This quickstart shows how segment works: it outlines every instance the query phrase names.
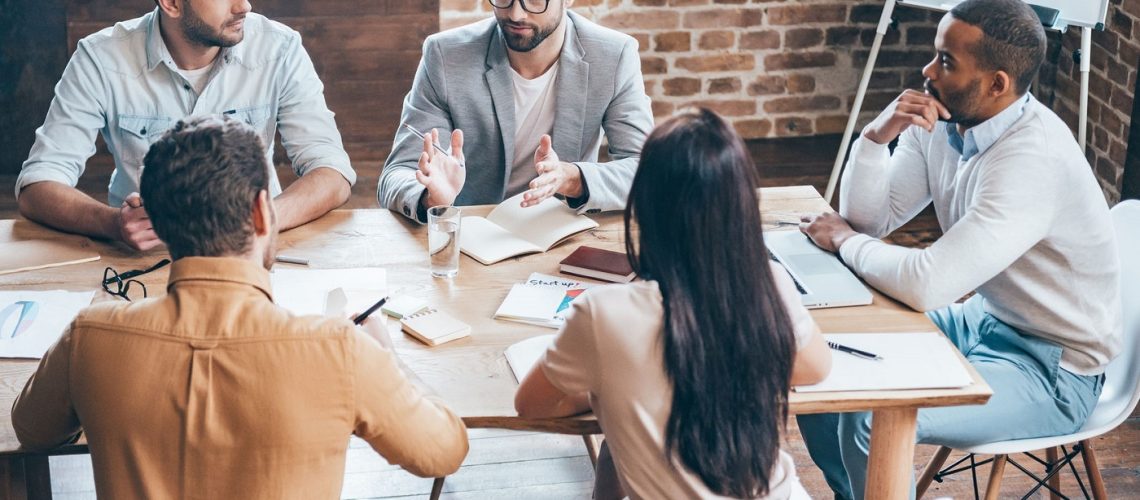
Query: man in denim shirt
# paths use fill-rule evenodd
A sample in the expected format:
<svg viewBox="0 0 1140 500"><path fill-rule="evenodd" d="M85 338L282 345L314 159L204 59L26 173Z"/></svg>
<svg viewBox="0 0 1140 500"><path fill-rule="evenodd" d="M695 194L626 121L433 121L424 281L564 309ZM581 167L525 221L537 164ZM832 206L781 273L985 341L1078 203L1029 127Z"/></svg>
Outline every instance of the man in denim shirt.
<svg viewBox="0 0 1140 500"><path fill-rule="evenodd" d="M254 126L266 145L266 168L270 170L271 187L282 230L301 225L345 203L356 178L331 112L325 104L322 85L296 31L252 12L247 0L156 0L156 10L139 18L119 23L81 40L56 89L56 95L15 185L21 214L30 219L66 231L122 241L135 249L146 250L160 244L137 193L143 158L151 143L182 117L223 113ZM100 131L115 160L107 206L75 188L87 160L95 151L94 138ZM277 127L298 179L283 192L270 162Z"/></svg>

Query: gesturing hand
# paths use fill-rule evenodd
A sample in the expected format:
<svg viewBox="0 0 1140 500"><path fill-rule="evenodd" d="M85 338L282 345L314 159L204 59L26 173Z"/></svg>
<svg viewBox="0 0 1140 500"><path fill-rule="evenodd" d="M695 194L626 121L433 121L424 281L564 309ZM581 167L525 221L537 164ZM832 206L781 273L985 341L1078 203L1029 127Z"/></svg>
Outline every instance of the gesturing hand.
<svg viewBox="0 0 1140 500"><path fill-rule="evenodd" d="M550 135L543 135L534 157L535 169L539 175L529 183L529 190L524 194L521 206L528 207L536 205L557 193L572 198L576 198L582 196L581 171L576 165L560 161L559 157L553 149Z"/></svg>
<svg viewBox="0 0 1140 500"><path fill-rule="evenodd" d="M417 180L426 187L427 192L426 203L427 207L453 204L465 182L466 170L462 165L464 161L463 146L463 133L458 128L451 133L451 157L434 149L433 144L439 145L439 131L433 128L430 133L424 136L423 149L418 162Z"/></svg>
<svg viewBox="0 0 1140 500"><path fill-rule="evenodd" d="M122 204L119 212L116 217L116 224L119 229L119 239L130 247L140 251L146 251L163 244L154 231L150 220L143 205L141 198L138 193L130 193Z"/></svg>
<svg viewBox="0 0 1140 500"><path fill-rule="evenodd" d="M946 120L950 119L951 115L947 108L932 95L908 89L897 98L873 121L864 129L863 136L877 144L886 144L892 141L910 126L918 126L928 131L932 131L940 118Z"/></svg>

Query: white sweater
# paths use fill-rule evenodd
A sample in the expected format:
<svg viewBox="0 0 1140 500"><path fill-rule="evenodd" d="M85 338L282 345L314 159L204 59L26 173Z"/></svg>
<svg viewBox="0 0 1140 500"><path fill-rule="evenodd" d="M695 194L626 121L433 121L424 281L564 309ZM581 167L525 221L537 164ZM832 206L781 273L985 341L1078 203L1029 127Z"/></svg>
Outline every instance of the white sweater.
<svg viewBox="0 0 1140 500"><path fill-rule="evenodd" d="M841 258L872 286L922 312L945 307L972 290L983 296L986 312L1023 333L1038 336L1063 346L1061 367L1081 375L1099 375L1121 349L1122 329L1119 293L1119 262L1108 207L1089 166L1066 125L1050 110L1030 97L1021 117L988 149L961 163L959 153L949 145L946 128L940 124L932 134L914 126L904 132L892 156L886 146L861 138L855 144L842 181L840 212L860 234L847 240L840 249ZM877 241L909 220L932 201L944 235L927 249L909 249Z"/></svg>

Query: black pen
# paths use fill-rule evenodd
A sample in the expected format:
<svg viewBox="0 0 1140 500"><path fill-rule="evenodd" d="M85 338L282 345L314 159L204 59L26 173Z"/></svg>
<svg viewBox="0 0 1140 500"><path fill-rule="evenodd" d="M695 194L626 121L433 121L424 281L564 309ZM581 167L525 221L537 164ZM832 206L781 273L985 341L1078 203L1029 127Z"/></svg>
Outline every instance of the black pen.
<svg viewBox="0 0 1140 500"><path fill-rule="evenodd" d="M883 358L873 353L856 349L833 342L826 342L830 348L842 352L858 357L870 360L882 360Z"/></svg>
<svg viewBox="0 0 1140 500"><path fill-rule="evenodd" d="M386 296L382 298L362 313L358 315L353 320L354 325L361 325L368 317L370 315L380 308L385 304L389 297Z"/></svg>

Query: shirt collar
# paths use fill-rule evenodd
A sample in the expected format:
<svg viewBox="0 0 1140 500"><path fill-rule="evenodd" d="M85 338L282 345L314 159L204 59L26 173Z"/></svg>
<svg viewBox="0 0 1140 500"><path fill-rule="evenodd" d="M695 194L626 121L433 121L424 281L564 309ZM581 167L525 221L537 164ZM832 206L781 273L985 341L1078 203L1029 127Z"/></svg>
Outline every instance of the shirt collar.
<svg viewBox="0 0 1140 500"><path fill-rule="evenodd" d="M166 63L171 70L177 71L177 67L161 35L160 24L160 13L158 7L148 15L149 19L145 21L147 26L146 47L147 69L152 72L160 63ZM225 64L240 63L244 60L244 51L245 41L244 39L235 46L222 48L217 57ZM246 37L250 33L246 32Z"/></svg>
<svg viewBox="0 0 1140 500"><path fill-rule="evenodd" d="M944 124L946 128L950 146L961 155L961 161L967 161L989 149L1023 114L1033 96L1027 92L1026 95L1014 102L1001 112L980 124L967 130L964 137L958 133L957 124L948 122Z"/></svg>
<svg viewBox="0 0 1140 500"><path fill-rule="evenodd" d="M224 282L249 286L259 290L272 302L272 291L269 272L263 267L245 258L227 257L185 257L172 262L167 289L169 293L181 283L196 281L203 281Z"/></svg>

